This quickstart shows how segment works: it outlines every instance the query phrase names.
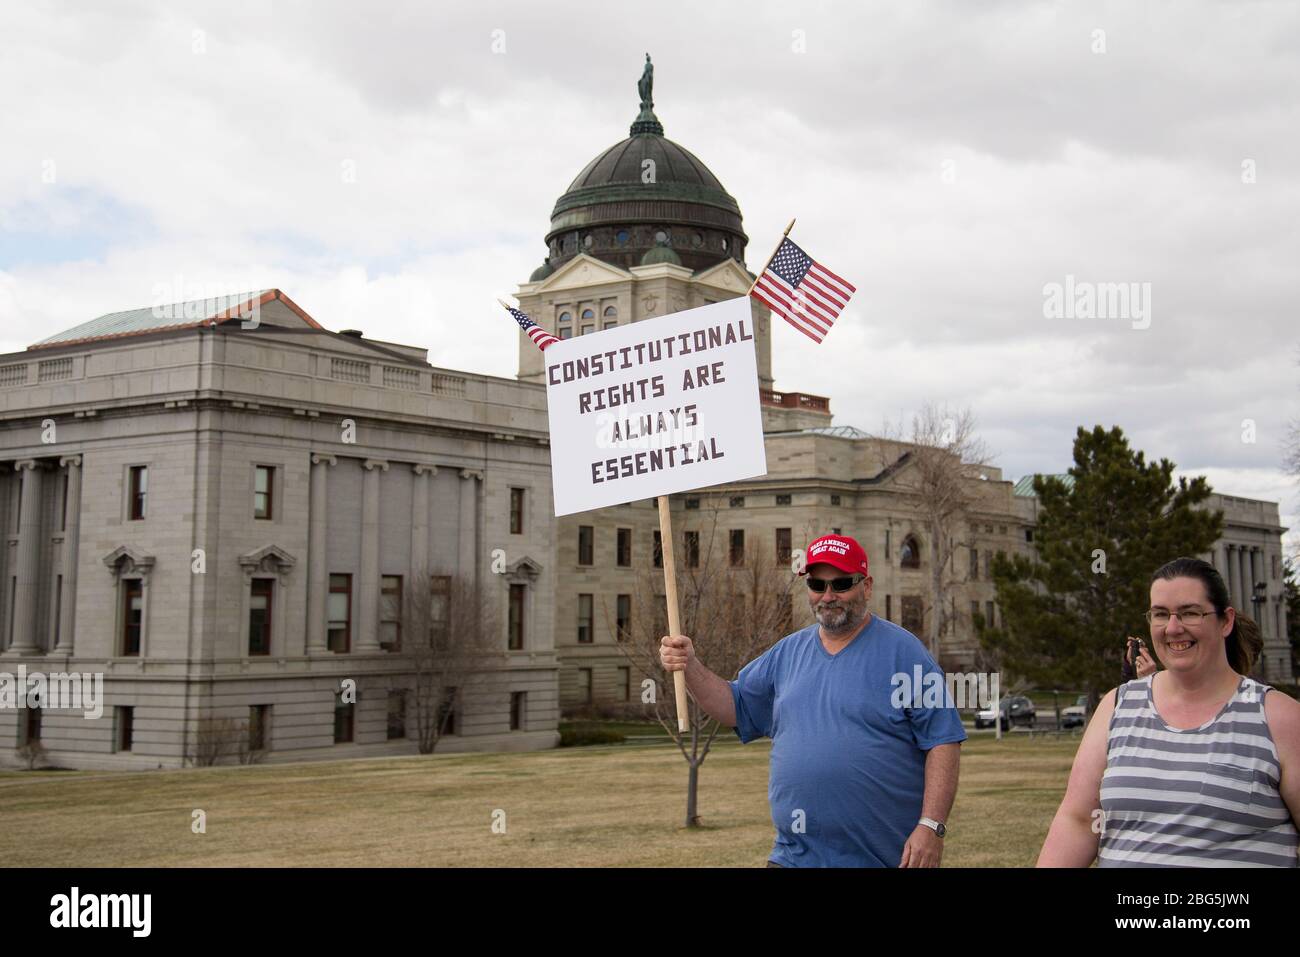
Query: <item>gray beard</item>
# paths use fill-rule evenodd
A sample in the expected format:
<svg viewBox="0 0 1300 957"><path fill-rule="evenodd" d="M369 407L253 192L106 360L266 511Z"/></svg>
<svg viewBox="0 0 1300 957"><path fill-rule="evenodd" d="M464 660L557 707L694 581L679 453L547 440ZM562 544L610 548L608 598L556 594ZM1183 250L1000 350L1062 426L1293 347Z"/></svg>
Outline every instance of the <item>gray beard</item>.
<svg viewBox="0 0 1300 957"><path fill-rule="evenodd" d="M832 634L846 633L856 629L861 622L861 616L855 620L851 617L853 609L846 605L841 605L835 608L828 609L823 606L816 609L815 614L820 626Z"/></svg>

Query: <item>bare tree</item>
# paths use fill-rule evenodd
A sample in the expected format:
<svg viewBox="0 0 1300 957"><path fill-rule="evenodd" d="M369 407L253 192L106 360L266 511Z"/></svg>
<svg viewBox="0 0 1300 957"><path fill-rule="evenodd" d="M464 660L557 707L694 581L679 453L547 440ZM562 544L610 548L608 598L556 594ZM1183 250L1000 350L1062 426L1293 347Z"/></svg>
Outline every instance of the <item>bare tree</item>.
<svg viewBox="0 0 1300 957"><path fill-rule="evenodd" d="M398 620L400 627L400 651L409 669L419 753L432 754L441 738L452 731L455 715L461 712L467 689L485 678L490 657L503 649L505 643L499 631L499 614L485 586L464 577L431 574L417 569L403 593Z"/></svg>
<svg viewBox="0 0 1300 957"><path fill-rule="evenodd" d="M684 633L691 637L699 660L724 679L734 679L742 667L792 630L792 567L778 561L773 547L747 542L744 554L735 554L718 529L718 508L700 510L701 519L674 532L679 608ZM685 827L699 827L698 790L700 770L721 727L702 710L696 700L690 697L688 731L679 731L671 678L667 680L659 659L660 642L668 627L663 571L657 567L644 570L635 587L631 625L619 646L636 672L651 681L641 699L679 749L688 766Z"/></svg>
<svg viewBox="0 0 1300 957"><path fill-rule="evenodd" d="M919 523L928 535L930 552L930 594L927 641L931 655L939 660L941 639L955 619L955 588L967 580L958 570L954 558L957 548L971 546L962 534L968 526L968 516L981 497L980 474L991 454L975 433L976 421L970 409L954 410L927 402L913 418L910 433L900 464L908 466L898 470L898 487L910 494Z"/></svg>
<svg viewBox="0 0 1300 957"><path fill-rule="evenodd" d="M247 725L230 718L205 717L199 719L197 732L188 755L191 764L195 766L214 766L222 762L224 758L234 755L238 755L247 750Z"/></svg>

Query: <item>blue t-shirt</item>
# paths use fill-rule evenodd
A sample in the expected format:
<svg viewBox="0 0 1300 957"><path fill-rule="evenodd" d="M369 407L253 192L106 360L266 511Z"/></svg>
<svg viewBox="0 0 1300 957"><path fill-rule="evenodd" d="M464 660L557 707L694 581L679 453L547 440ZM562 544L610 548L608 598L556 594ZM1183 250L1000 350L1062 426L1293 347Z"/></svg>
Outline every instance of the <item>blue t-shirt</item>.
<svg viewBox="0 0 1300 957"><path fill-rule="evenodd" d="M835 656L824 650L816 624L786 637L742 669L731 685L739 736L743 743L764 736L772 737L769 800L777 836L770 860L785 867L846 866L898 867L905 842L921 817L926 751L938 745L967 739L959 715L945 694L943 707L911 707L922 702L921 692L902 694L896 674L913 681L918 664L922 675L942 672L917 638L899 626L874 615L867 627ZM890 703L906 697L903 708Z"/></svg>

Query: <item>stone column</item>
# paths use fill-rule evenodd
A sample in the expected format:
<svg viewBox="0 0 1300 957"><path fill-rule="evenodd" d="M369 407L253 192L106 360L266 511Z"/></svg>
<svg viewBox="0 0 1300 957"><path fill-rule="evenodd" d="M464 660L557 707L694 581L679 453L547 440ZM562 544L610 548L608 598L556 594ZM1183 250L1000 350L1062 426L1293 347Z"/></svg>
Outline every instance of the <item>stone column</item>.
<svg viewBox="0 0 1300 957"><path fill-rule="evenodd" d="M1247 549L1245 546L1238 546L1239 566L1239 580L1241 584L1241 592L1239 597L1240 609L1248 615L1254 615L1251 599L1253 592L1253 583L1249 577Z"/></svg>
<svg viewBox="0 0 1300 957"><path fill-rule="evenodd" d="M17 553L16 586L12 617L13 628L12 641L7 653L14 655L37 654L40 650L35 640L39 607L39 571L43 474L40 463L32 459L15 462L14 468L21 477L21 501L19 515L19 539Z"/></svg>
<svg viewBox="0 0 1300 957"><path fill-rule="evenodd" d="M327 548L328 526L328 469L336 463L336 456L325 454L312 454L311 459L309 512L309 534L307 600L307 631L305 654L318 655L327 652L327 618L329 583Z"/></svg>
<svg viewBox="0 0 1300 957"><path fill-rule="evenodd" d="M1261 554L1259 546L1252 546L1249 552L1248 561L1250 573L1250 592L1251 598L1250 615L1257 620L1262 637L1267 637L1269 630L1267 623L1267 591L1264 592L1264 600L1257 608L1254 602L1254 588L1256 583L1265 579Z"/></svg>
<svg viewBox="0 0 1300 957"><path fill-rule="evenodd" d="M59 464L67 469L67 492L62 563L63 582L60 598L60 621L54 653L71 656L75 653L75 608L77 593L77 566L79 546L79 532L82 461L80 454L61 458Z"/></svg>
<svg viewBox="0 0 1300 957"><path fill-rule="evenodd" d="M368 459L363 462L364 473L363 483L361 559L359 598L360 605L357 650L362 653L375 653L379 652L380 548L380 525L379 521L380 473L388 469L388 463L382 460Z"/></svg>
<svg viewBox="0 0 1300 957"><path fill-rule="evenodd" d="M1239 589L1236 579L1237 572L1236 551L1236 546L1229 544L1225 544L1225 567L1223 574L1229 593L1231 605L1235 608L1239 603Z"/></svg>
<svg viewBox="0 0 1300 957"><path fill-rule="evenodd" d="M427 578L431 573L428 554L431 477L437 474L437 467L425 464L414 464L412 468L415 478L413 486L411 556L410 563L410 575L413 582L417 572Z"/></svg>
<svg viewBox="0 0 1300 957"><path fill-rule="evenodd" d="M474 586L478 584L480 572L478 557L478 523L477 518L479 485L484 479L484 473L477 470L465 469L460 472L462 482L460 489L459 553L458 573L467 585Z"/></svg>

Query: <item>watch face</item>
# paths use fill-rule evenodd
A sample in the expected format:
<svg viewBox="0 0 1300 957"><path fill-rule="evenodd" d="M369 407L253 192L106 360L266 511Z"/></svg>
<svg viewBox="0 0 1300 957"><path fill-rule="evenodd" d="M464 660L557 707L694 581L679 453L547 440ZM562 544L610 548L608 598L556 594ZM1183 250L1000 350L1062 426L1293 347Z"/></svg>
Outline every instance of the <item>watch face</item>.
<svg viewBox="0 0 1300 957"><path fill-rule="evenodd" d="M942 838L946 835L946 826L942 823L938 823L938 824L935 830L937 835Z"/></svg>

